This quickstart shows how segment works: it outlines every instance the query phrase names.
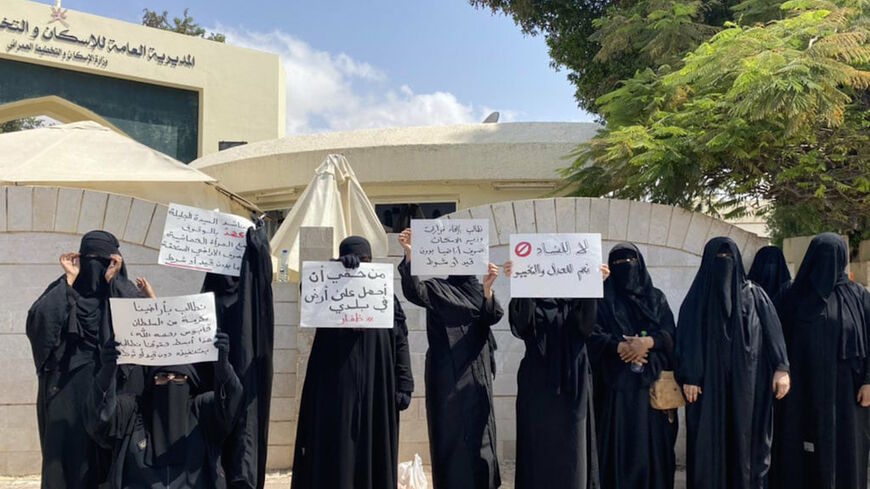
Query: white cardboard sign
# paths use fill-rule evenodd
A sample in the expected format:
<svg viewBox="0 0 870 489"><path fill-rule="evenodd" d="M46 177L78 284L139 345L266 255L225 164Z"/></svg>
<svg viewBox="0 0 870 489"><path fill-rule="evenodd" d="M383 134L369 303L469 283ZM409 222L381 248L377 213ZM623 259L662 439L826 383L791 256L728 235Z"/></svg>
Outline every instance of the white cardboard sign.
<svg viewBox="0 0 870 489"><path fill-rule="evenodd" d="M489 255L489 223L486 219L411 220L412 238L412 251L411 270L413 274L419 276L464 275L486 275L488 271Z"/></svg>
<svg viewBox="0 0 870 489"><path fill-rule="evenodd" d="M513 269L511 280L511 296L525 298L603 298L603 284L600 268L602 262L602 248L600 234L563 233L565 234L515 234L510 236L510 250Z"/></svg>
<svg viewBox="0 0 870 489"><path fill-rule="evenodd" d="M362 263L358 269L346 269L341 262L303 262L302 272L300 277L302 285L301 301L301 326L312 328L392 328L394 324L394 276L392 264Z"/></svg>
<svg viewBox="0 0 870 489"><path fill-rule="evenodd" d="M175 365L217 361L218 354L214 341L217 330L217 322L214 293L150 299L135 299L111 298L110 303L115 339L119 344L119 364L132 364L156 366Z"/></svg>
<svg viewBox="0 0 870 489"><path fill-rule="evenodd" d="M170 204L165 224L158 260L159 264L174 267L234 276L239 276L242 261L246 246L246 232L254 223L240 216L175 204Z"/></svg>

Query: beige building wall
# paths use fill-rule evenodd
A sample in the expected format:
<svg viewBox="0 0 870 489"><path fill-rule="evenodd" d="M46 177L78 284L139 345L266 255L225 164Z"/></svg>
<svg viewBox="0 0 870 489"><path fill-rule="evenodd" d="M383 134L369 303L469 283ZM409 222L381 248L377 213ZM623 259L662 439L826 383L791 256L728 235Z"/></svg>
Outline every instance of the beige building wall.
<svg viewBox="0 0 870 489"><path fill-rule="evenodd" d="M52 7L46 2L39 3L25 0L2 0L0 8L0 58L195 91L199 93L199 156L217 152L221 140L253 142L283 137L285 133L286 113L285 74L278 55L233 46L63 8L63 23L59 20L52 21ZM134 56L96 45L100 39L119 46L129 45L130 49L144 49L145 55ZM159 62L157 57L163 55L177 63ZM153 48L155 57L147 59ZM30 44L30 49L21 48Z"/></svg>

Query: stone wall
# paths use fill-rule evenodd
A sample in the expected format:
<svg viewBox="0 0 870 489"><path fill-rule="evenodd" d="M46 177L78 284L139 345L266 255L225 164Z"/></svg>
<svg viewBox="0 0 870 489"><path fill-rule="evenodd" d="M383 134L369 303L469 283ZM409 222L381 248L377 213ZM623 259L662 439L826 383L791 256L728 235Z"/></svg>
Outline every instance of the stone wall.
<svg viewBox="0 0 870 489"><path fill-rule="evenodd" d="M530 232L601 232L606 253L617 242L628 240L636 243L644 254L655 284L666 293L675 315L697 270L704 244L712 237L726 235L734 238L744 255L744 261L749 265L757 249L766 244L765 240L734 226L701 214L661 205L618 200L575 198L559 198L498 203L460 211L445 218L484 218L490 221L491 260L499 264L507 260L510 233ZM410 408L401 415L400 460L410 460L418 452L427 464L429 459L423 379L424 359L427 346L424 311L404 301L398 279L394 287L407 315L415 391ZM498 374L494 383L494 404L497 426L498 452L503 459L514 459L516 447L515 397L517 369L524 352L522 342L511 336L506 316L494 329L499 347L496 356ZM307 250L304 260L328 258L332 240L328 229L309 229L300 236ZM287 305L277 308L280 323L298 324L296 284L276 284L277 296L287 298ZM297 330L295 392L300 394L312 336L310 331ZM509 283L501 278L495 285L496 295L505 307L509 299ZM402 254L395 235L391 235L389 257L384 261L398 264ZM289 442L292 446L296 424L292 421L287 424L290 431L281 435L281 443ZM289 467L291 459L269 461L273 467ZM684 443L681 437L678 449L682 461ZM282 313L294 314L294 318L281 318ZM291 404L298 407L298 398Z"/></svg>
<svg viewBox="0 0 870 489"><path fill-rule="evenodd" d="M26 187L0 187L0 290L5 304L0 313L0 370L16 374L0 376L0 475L38 474L40 461L35 408L36 381L24 328L27 308L49 283L62 274L56 259L63 251L76 250L82 233L92 229L106 229L118 236L131 276L148 276L160 296L198 292L203 274L155 265L167 207L127 197L80 190ZM729 235L738 243L748 264L765 240L711 217L666 206L609 199L563 198L500 203L462 210L448 218L489 218L493 262L502 263L507 259L509 234L516 232L601 232L606 252L616 241L634 241L645 255L655 285L665 291L675 313L697 269L704 244L711 237ZM273 398L268 467L285 470L291 466L299 398L313 332L299 329L298 285L279 283L274 285L276 314ZM498 374L494 386L499 455L511 460L515 453L515 415L516 375L524 346L510 334L506 318L496 326ZM417 452L428 462L428 441L423 398L423 361L426 349L425 314L420 308L404 303L408 321L412 362L416 387L411 407L401 415L400 460L410 460ZM331 255L331 231L318 228L305 230L301 236L302 254L306 259L325 259ZM509 299L507 279L498 280L495 293L505 307ZM398 263L402 252L392 235L389 262Z"/></svg>

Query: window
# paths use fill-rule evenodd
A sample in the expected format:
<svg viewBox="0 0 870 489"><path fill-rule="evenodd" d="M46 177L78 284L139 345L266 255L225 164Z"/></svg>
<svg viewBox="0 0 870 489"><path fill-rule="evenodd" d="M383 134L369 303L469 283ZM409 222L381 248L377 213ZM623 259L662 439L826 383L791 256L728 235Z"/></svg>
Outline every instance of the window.
<svg viewBox="0 0 870 489"><path fill-rule="evenodd" d="M387 232L392 232L397 233L410 226L411 219L437 219L444 215L452 213L456 211L456 202L436 202L434 203L405 203L375 204L375 210L379 219Z"/></svg>

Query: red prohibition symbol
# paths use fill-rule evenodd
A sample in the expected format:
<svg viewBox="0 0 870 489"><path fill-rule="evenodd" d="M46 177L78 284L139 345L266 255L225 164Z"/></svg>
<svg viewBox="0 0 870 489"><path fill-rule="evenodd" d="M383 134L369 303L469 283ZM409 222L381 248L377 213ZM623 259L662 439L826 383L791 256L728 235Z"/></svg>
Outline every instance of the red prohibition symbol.
<svg viewBox="0 0 870 489"><path fill-rule="evenodd" d="M519 257L525 257L530 255L532 250L532 245L528 242L524 241L517 244L515 248L515 254Z"/></svg>

